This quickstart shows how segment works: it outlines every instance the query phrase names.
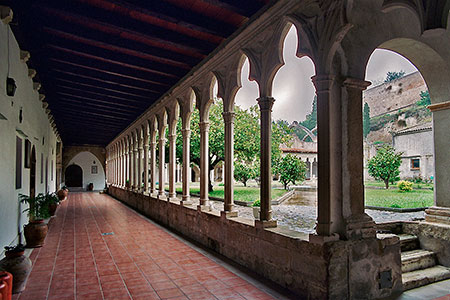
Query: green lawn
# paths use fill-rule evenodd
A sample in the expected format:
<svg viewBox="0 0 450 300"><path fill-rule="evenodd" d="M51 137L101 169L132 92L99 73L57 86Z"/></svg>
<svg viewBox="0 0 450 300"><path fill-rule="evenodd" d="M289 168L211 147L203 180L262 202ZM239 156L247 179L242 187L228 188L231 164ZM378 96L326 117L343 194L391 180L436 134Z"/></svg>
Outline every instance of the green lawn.
<svg viewBox="0 0 450 300"><path fill-rule="evenodd" d="M251 202L255 201L259 199L259 193L260 193L258 188L250 187L244 187L234 186L234 200L242 201ZM224 186L216 186L213 191L209 193L209 196L212 197L224 198ZM272 189L272 199L276 199L283 195L287 192L286 190L276 189ZM190 193L200 193L200 188L190 188ZM180 188L176 188L177 193L181 193L182 189Z"/></svg>
<svg viewBox="0 0 450 300"><path fill-rule="evenodd" d="M413 189L433 189L433 184L429 183L414 183L413 185ZM383 187L384 189L385 185L384 182L380 181L365 181L364 184L365 186L378 187ZM393 183L395 184L391 184L390 183L389 188L397 188L396 184L397 182Z"/></svg>
<svg viewBox="0 0 450 300"><path fill-rule="evenodd" d="M428 207L434 205L434 196L432 190L414 190L410 192L400 192L396 189L391 189L387 190L383 189L365 189L365 205L372 206L384 207L407 208Z"/></svg>

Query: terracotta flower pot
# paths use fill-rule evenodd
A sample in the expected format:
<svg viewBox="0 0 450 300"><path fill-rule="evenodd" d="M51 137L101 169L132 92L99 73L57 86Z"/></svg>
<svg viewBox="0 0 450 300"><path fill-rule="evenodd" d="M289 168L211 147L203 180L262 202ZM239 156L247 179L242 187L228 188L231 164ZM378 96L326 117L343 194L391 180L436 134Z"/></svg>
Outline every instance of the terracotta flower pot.
<svg viewBox="0 0 450 300"><path fill-rule="evenodd" d="M44 243L45 238L48 231L48 227L47 224L45 224L43 220L37 220L33 221L30 221L24 228L24 233L26 241L26 244L27 248L33 248L42 247Z"/></svg>
<svg viewBox="0 0 450 300"><path fill-rule="evenodd" d="M12 274L13 279L12 288L12 293L14 294L22 292L25 288L26 282L31 271L32 263L30 259L26 256L25 256L23 251L19 252L9 251L5 251L5 258L0 261L0 269L8 272Z"/></svg>
<svg viewBox="0 0 450 300"><path fill-rule="evenodd" d="M59 204L53 203L49 205L49 210L50 216L54 216L56 212L58 205Z"/></svg>
<svg viewBox="0 0 450 300"><path fill-rule="evenodd" d="M13 278L12 274L6 271L0 271L0 282L4 281L6 284L6 288L4 293L3 291L3 299L11 299L12 295L13 279Z"/></svg>
<svg viewBox="0 0 450 300"><path fill-rule="evenodd" d="M60 201L64 200L66 198L68 194L68 190L62 189L60 189L57 193L57 195Z"/></svg>

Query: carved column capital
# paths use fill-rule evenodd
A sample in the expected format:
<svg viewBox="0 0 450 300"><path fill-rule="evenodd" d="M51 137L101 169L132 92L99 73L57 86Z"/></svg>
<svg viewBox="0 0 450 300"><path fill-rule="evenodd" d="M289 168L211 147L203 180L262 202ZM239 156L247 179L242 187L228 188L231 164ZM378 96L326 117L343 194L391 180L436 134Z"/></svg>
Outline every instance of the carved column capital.
<svg viewBox="0 0 450 300"><path fill-rule="evenodd" d="M222 113L224 120L225 124L234 123L235 115L235 113L233 112L224 112Z"/></svg>
<svg viewBox="0 0 450 300"><path fill-rule="evenodd" d="M272 97L261 97L257 99L258 105L259 103L260 111L272 111L273 103L274 105L275 99Z"/></svg>
<svg viewBox="0 0 450 300"><path fill-rule="evenodd" d="M172 142L176 140L176 134L169 134L168 137L169 142Z"/></svg>
<svg viewBox="0 0 450 300"><path fill-rule="evenodd" d="M363 90L367 89L367 87L371 85L371 82L360 79L352 78L349 77L345 79L343 83L344 87L352 89L355 89L363 91Z"/></svg>
<svg viewBox="0 0 450 300"><path fill-rule="evenodd" d="M199 123L200 127L200 131L202 132L205 132L209 131L210 125L210 123L205 121L206 122L201 122Z"/></svg>
<svg viewBox="0 0 450 300"><path fill-rule="evenodd" d="M191 134L191 130L189 129L182 129L182 134L183 138L190 138Z"/></svg>
<svg viewBox="0 0 450 300"><path fill-rule="evenodd" d="M316 93L320 93L329 92L331 88L335 78L333 75L324 74L326 75L316 75L312 77L311 78L312 81L316 89Z"/></svg>

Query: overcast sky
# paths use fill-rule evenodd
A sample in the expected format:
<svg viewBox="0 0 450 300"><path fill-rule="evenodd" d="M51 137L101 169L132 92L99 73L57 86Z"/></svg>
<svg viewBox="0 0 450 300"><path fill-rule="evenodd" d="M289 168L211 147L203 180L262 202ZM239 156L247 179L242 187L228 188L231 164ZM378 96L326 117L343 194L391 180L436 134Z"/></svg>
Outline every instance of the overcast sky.
<svg viewBox="0 0 450 300"><path fill-rule="evenodd" d="M307 57L299 58L295 56L297 44L297 36L295 27L292 27L285 40L283 52L285 64L278 72L275 77L273 85L273 96L276 100L273 109L273 119L283 119L290 122L295 121L303 121L306 115L311 111L312 101L315 94L315 90L310 78L314 75L314 66L311 60ZM370 81L375 85L382 83L388 71L398 71L402 70L409 74L418 70L407 60L401 56L393 52L385 50L377 49L370 58L366 72L366 80ZM242 87L238 92L235 99L237 105L246 108L255 104L258 97L258 86L256 82L248 80L249 72L249 64L247 60L244 64L241 76L242 82Z"/></svg>

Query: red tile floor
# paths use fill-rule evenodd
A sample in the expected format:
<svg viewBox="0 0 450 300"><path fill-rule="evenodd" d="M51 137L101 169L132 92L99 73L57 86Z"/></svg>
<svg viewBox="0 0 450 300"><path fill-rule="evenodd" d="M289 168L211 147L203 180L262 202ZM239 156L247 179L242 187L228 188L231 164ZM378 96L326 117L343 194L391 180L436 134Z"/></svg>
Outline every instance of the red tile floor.
<svg viewBox="0 0 450 300"><path fill-rule="evenodd" d="M138 214L109 196L95 193L70 193L68 200L64 201L57 212L57 216L50 221L49 230L44 247L33 250L31 256L33 267L24 292L14 297L15 300L63 299L121 299L231 299L280 299L276 293L251 283L217 262ZM107 236L103 233L114 233ZM272 296L264 291L271 292Z"/></svg>

